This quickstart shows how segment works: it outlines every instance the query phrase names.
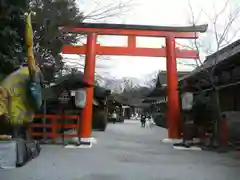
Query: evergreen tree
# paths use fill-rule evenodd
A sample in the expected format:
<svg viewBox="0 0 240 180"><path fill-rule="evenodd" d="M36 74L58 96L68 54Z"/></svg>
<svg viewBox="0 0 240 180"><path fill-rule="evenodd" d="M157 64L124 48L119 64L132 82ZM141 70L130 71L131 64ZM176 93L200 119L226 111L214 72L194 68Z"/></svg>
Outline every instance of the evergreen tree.
<svg viewBox="0 0 240 180"><path fill-rule="evenodd" d="M0 46L0 74L3 75L8 74L15 70L24 60L26 54L24 42L24 33L25 29L24 18L24 12L26 11L27 7L27 2L24 0L4 0L0 1L0 37L1 41Z"/></svg>

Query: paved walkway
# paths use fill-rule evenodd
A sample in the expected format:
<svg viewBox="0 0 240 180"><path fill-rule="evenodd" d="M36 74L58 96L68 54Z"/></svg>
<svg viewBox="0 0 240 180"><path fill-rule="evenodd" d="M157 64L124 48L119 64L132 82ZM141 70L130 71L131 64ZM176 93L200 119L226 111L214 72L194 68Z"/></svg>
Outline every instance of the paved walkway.
<svg viewBox="0 0 240 180"><path fill-rule="evenodd" d="M139 123L134 123L134 121L130 121L123 124L109 124L106 132L95 132L94 135L98 138L98 143L91 149L65 149L60 146L44 146L40 156L21 168L10 170L0 170L0 180L238 180L240 176L240 153L217 154L213 152L199 151L185 151L175 150L168 144L163 144L159 141L167 135L166 131L158 127L150 129L144 129L139 126Z"/></svg>

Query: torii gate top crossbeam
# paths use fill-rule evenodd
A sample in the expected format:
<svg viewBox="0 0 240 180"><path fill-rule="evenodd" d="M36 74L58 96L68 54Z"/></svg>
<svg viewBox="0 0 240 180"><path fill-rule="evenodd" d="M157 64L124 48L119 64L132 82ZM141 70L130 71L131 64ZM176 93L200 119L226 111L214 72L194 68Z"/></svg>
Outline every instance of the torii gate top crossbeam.
<svg viewBox="0 0 240 180"><path fill-rule="evenodd" d="M153 26L139 25L117 24L113 24L93 23L80 23L80 24L72 26L64 25L60 26L60 30L63 32L68 33L74 33L83 34L92 33L96 33L100 35L122 35L126 36L131 35L139 36L160 37L164 37L171 36L177 38L197 38L199 32L201 33L206 32L207 28L207 25L191 26L180 27L164 26Z"/></svg>
<svg viewBox="0 0 240 180"><path fill-rule="evenodd" d="M207 28L207 25L194 26L182 27L154 26L133 25L117 24L98 24L82 23L74 26L61 26L60 31L64 33L68 33L89 34L94 33L98 35L109 35L128 36L128 47L114 47L102 46L98 44L96 46L96 54L101 55L118 55L141 56L162 57L166 56L166 48L141 48L136 46L136 36L157 37L161 37L182 38L186 38L191 39L198 38L198 32L205 32ZM76 46L70 45L65 45L62 50L62 54L85 54L87 53L85 45L80 46L74 45ZM191 50L182 50L176 49L176 58L195 58L199 56L195 51Z"/></svg>

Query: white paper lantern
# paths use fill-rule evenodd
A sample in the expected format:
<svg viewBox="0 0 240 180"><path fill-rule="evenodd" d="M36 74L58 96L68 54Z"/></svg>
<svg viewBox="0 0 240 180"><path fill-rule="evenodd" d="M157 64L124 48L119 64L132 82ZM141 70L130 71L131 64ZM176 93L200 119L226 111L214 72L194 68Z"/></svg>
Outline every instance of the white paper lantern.
<svg viewBox="0 0 240 180"><path fill-rule="evenodd" d="M86 102L86 93L85 89L78 89L77 91L76 89L75 96L75 103L76 107L81 108L83 108L85 106Z"/></svg>

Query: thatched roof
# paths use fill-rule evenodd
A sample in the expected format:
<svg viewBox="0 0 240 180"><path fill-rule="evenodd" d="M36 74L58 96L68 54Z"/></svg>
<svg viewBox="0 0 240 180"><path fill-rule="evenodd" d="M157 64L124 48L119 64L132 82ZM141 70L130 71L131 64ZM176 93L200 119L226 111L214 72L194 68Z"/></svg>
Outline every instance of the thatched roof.
<svg viewBox="0 0 240 180"><path fill-rule="evenodd" d="M66 88L70 90L75 90L79 88L90 87L91 85L84 81L83 74L82 72L76 72L78 73L74 73L63 76L56 81L54 85L48 88L45 88L43 92L45 100L46 99L53 99L58 98L58 96L62 90ZM97 98L102 99L106 97L109 93L110 91L104 88L97 85L94 85L94 97Z"/></svg>
<svg viewBox="0 0 240 180"><path fill-rule="evenodd" d="M62 87L66 87L73 90L76 89L85 87L89 87L93 85L91 85L87 82L84 80L84 76L82 72L74 72L76 73L71 73L60 77L55 81L55 85L51 86L51 87L55 88L55 87L59 88Z"/></svg>

